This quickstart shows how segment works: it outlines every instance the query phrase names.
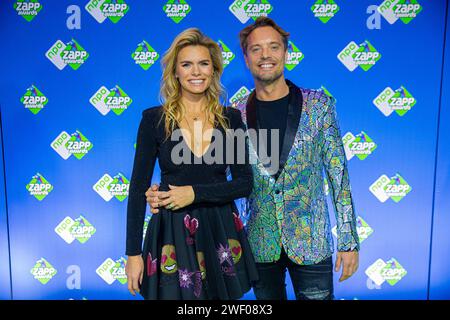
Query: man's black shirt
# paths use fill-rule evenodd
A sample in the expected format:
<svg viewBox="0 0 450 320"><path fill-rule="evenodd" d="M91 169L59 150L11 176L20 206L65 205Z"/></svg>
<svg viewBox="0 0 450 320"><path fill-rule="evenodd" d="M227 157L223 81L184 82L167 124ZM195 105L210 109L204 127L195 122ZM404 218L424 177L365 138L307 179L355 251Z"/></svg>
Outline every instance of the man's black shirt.
<svg viewBox="0 0 450 320"><path fill-rule="evenodd" d="M275 129L279 129L279 158L281 155L282 146L285 133L287 120L289 100L290 100L290 94L276 100L270 101L264 101L258 100L255 96L257 119L260 129L267 129L267 152L266 154L270 157L272 154L271 149L272 149L270 136L271 130Z"/></svg>

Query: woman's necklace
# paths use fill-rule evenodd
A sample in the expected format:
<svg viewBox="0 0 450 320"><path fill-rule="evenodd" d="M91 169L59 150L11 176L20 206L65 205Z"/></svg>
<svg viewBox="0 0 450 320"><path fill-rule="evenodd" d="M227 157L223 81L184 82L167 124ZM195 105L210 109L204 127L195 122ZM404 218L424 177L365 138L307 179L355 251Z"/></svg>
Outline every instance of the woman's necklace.
<svg viewBox="0 0 450 320"><path fill-rule="evenodd" d="M201 150L199 151L204 151L202 150L203 134L203 124L202 122L201 129L201 135L200 132L195 132L192 128L186 116L185 119L190 131L191 137L193 137L194 147L194 151ZM196 128L195 121L196 123L199 119L199 115L194 115L192 116L191 116L194 122L194 129Z"/></svg>
<svg viewBox="0 0 450 320"><path fill-rule="evenodd" d="M199 119L199 114L195 115L193 115L192 118L195 122L196 121Z"/></svg>

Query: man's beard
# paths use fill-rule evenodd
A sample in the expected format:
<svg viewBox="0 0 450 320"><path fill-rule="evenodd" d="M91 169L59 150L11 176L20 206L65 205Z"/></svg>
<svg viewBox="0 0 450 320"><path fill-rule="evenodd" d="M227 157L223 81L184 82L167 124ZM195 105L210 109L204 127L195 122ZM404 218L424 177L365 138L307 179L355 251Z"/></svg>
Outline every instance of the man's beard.
<svg viewBox="0 0 450 320"><path fill-rule="evenodd" d="M271 84L278 80L278 79L282 77L283 73L283 71L282 70L276 71L276 72L270 75L266 75L262 76L256 73L252 73L256 80L257 80L267 85Z"/></svg>

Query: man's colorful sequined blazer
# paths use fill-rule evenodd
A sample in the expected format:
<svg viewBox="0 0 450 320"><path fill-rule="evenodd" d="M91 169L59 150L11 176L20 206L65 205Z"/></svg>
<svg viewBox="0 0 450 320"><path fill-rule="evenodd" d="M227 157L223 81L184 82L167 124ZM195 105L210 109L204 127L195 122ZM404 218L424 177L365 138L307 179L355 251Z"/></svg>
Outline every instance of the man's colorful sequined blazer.
<svg viewBox="0 0 450 320"><path fill-rule="evenodd" d="M356 219L350 187L345 154L335 111L335 99L325 94L323 90L302 89L286 79L290 92L287 122L280 159L279 171L274 175L270 175L267 169L258 158L256 150L256 141L249 136L249 150L254 176L253 193L247 198L246 207L248 216L247 233L256 262L272 262L279 259L282 245L290 258L298 264L315 264L332 255L334 248L324 187L324 172L327 179L334 206L337 224L337 251L359 250L359 242L356 226ZM255 101L255 91L248 96L236 102L231 106L240 110L247 132L258 129Z"/></svg>

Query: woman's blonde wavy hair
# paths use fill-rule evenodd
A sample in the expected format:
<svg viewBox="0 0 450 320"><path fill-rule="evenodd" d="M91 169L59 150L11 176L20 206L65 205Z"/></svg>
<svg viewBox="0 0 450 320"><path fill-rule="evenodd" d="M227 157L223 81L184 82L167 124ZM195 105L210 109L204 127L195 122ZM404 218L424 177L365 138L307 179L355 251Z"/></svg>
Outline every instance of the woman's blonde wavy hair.
<svg viewBox="0 0 450 320"><path fill-rule="evenodd" d="M182 32L175 38L170 47L165 53L162 59L163 74L161 80L160 97L163 108L163 115L165 115L165 126L166 138L171 135L176 125L179 125L184 116L184 111L181 105L181 86L175 75L177 59L179 53L184 47L191 46L203 46L208 49L211 57L213 68L213 72L210 86L205 93L207 100L207 119L211 119L211 115L214 115L214 127L219 125L224 129L229 128L229 124L223 113L223 108L220 99L222 98L226 101L224 88L220 81L223 70L223 63L221 50L217 43L205 35L197 28L189 28Z"/></svg>

